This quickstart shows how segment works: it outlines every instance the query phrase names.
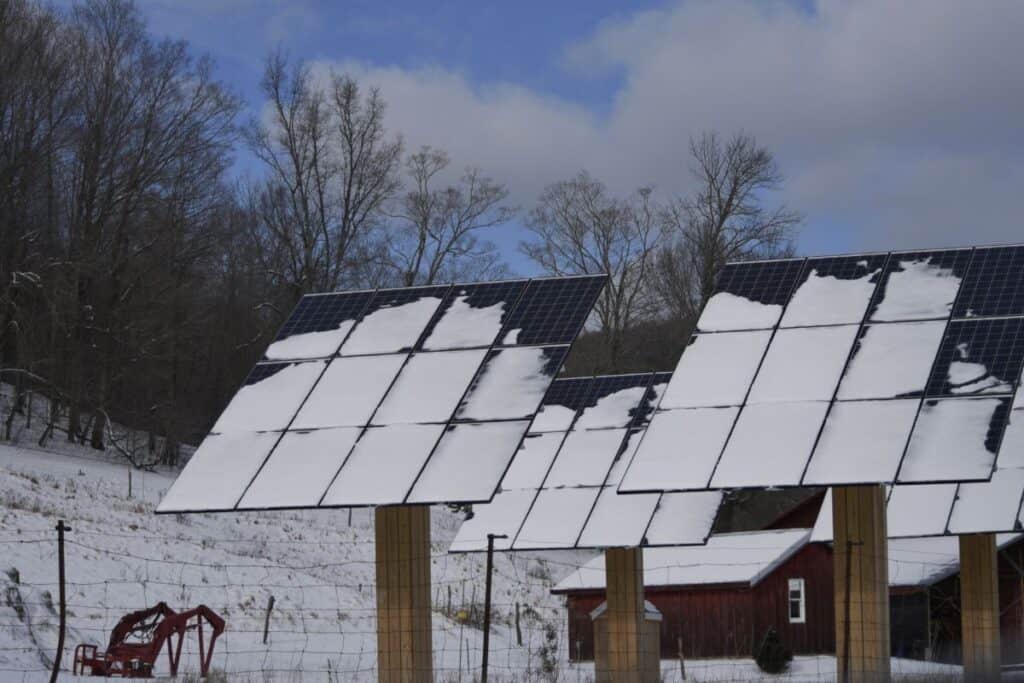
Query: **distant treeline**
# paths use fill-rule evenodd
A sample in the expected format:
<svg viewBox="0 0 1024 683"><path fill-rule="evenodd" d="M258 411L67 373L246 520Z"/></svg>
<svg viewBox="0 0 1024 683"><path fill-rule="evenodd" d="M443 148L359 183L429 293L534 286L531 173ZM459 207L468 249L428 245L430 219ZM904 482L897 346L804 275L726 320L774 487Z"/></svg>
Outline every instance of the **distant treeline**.
<svg viewBox="0 0 1024 683"><path fill-rule="evenodd" d="M508 205L508 187L473 167L452 174L448 154L431 146L407 151L400 136L386 128L384 95L344 74L322 72L277 52L267 55L260 112L247 116L233 86L217 80L215 65L180 42L153 38L136 6L124 0L86 0L64 11L30 0L0 0L0 370L21 391L45 392L67 436L103 449L108 419L165 436L166 457L173 459L177 443L194 441L205 432L299 297L310 291L484 279L514 275L488 235L518 223L533 236L520 249L546 273L610 272L612 279L568 368L575 373L670 368L721 264L730 259L788 252L800 217L783 206L765 207L765 195L783 182L770 153L742 132L724 140L709 132L680 151L680 193L659 201L646 187L620 197L586 172L549 186L527 212ZM240 182L231 166L242 151L260 167Z"/></svg>

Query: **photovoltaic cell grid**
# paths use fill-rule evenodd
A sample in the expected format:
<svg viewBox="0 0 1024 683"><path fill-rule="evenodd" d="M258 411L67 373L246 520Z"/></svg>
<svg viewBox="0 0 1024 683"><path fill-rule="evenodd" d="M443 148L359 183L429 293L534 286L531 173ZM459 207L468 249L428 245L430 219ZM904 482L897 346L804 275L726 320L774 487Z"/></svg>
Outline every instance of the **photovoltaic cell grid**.
<svg viewBox="0 0 1024 683"><path fill-rule="evenodd" d="M862 255L729 264L708 303L619 488L620 494L747 487L892 483L984 482L991 478L1005 439L1004 434L1024 363L1024 268L1014 267L1024 259L1024 246Z"/></svg>
<svg viewBox="0 0 1024 683"><path fill-rule="evenodd" d="M506 539L496 539L495 548L506 550L567 549L702 544L710 533L723 494L717 491L661 494L619 495L616 490L630 456L645 428L647 412L666 386L669 373L640 374L556 380L545 400L545 408L572 406L574 420L559 420L564 429L556 431L534 431L544 414L542 410L513 460L491 503L474 506L474 517L464 522L450 548L452 552L486 551L488 534L505 535ZM557 424L549 415L546 425Z"/></svg>
<svg viewBox="0 0 1024 683"><path fill-rule="evenodd" d="M271 348L289 361L263 361L255 367L161 503L157 512L329 507L415 503L483 502L490 499L604 283L604 275L410 288L303 297ZM531 330L514 344L498 345L499 337L514 318L518 329ZM546 311L540 326L519 308ZM560 318L553 302L564 306Z"/></svg>

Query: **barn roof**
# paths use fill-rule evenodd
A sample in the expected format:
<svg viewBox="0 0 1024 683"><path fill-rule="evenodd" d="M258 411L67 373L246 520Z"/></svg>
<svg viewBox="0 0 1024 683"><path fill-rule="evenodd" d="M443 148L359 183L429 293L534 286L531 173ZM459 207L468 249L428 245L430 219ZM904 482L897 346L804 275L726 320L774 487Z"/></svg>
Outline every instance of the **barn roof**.
<svg viewBox="0 0 1024 683"><path fill-rule="evenodd" d="M810 536L809 528L718 534L713 535L705 546L644 548L644 583L646 587L678 587L700 585L738 584L752 586L758 583L786 560L806 545ZM603 590L605 586L605 570L604 557L600 555L557 584L552 593L563 593L584 590Z"/></svg>

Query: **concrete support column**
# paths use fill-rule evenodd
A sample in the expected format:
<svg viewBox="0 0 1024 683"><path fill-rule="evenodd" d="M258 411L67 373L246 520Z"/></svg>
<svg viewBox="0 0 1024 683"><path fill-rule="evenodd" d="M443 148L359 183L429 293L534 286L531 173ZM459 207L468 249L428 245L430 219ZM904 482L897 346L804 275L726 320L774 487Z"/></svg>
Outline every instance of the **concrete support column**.
<svg viewBox="0 0 1024 683"><path fill-rule="evenodd" d="M999 681L1001 660L1000 641L998 572L995 533L963 535L959 536L962 637L962 655L965 681L973 682Z"/></svg>
<svg viewBox="0 0 1024 683"><path fill-rule="evenodd" d="M832 491L834 538L834 583L838 682L843 683L876 683L890 680L890 623L888 581L887 539L884 486L879 485L834 487Z"/></svg>
<svg viewBox="0 0 1024 683"><path fill-rule="evenodd" d="M378 678L381 683L429 683L433 682L432 661L432 634L430 600L431 567L430 506L378 507L375 512L377 600Z"/></svg>

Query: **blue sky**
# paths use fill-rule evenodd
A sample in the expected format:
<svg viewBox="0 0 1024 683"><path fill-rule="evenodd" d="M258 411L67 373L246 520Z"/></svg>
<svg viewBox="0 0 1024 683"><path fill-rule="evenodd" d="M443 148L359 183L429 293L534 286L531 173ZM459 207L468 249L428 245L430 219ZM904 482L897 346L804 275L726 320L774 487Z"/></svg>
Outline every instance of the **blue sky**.
<svg viewBox="0 0 1024 683"><path fill-rule="evenodd" d="M687 139L705 130L750 132L775 152L788 181L778 198L807 215L799 247L809 253L1015 241L1023 239L1016 198L1024 184L1024 89L1020 88L1024 55L1014 28L1024 25L1024 2L993 2L983 14L953 0L808 0L800 2L738 0L618 3L607 0L580 2L324 2L313 0L138 0L153 32L185 40L216 59L218 76L244 96L253 115L261 107L258 86L264 55L279 43L293 55L378 85L389 104L388 123L412 148L426 143L448 150L457 166L475 165L509 186L514 202L527 209L543 186L585 167L619 193L652 184L661 197L688 193ZM520 272L530 268L513 250L523 231L515 226L495 236Z"/></svg>

